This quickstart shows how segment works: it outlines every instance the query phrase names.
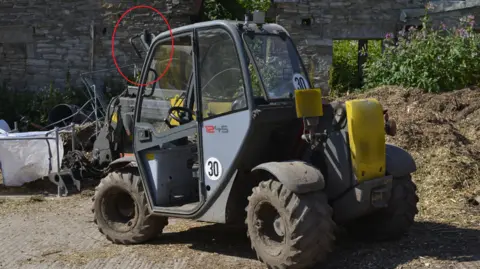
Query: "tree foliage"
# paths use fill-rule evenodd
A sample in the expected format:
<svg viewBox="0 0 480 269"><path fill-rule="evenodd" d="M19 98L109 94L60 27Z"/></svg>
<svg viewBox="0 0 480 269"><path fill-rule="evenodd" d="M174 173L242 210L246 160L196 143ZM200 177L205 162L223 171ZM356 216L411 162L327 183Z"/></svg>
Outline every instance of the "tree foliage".
<svg viewBox="0 0 480 269"><path fill-rule="evenodd" d="M354 91L362 87L360 77L358 71L358 57L359 53L366 53L364 50L359 52L357 40L335 40L333 44L333 61L329 71L329 81L328 81L331 92L336 93L342 93ZM368 40L368 54L367 61L374 61L380 57L382 42L379 40Z"/></svg>
<svg viewBox="0 0 480 269"><path fill-rule="evenodd" d="M215 0L204 0L203 5L203 19L206 20L229 19L236 19L236 15L234 7L231 5L235 3L233 3L225 1Z"/></svg>
<svg viewBox="0 0 480 269"><path fill-rule="evenodd" d="M254 10L265 11L265 12L270 8L271 4L271 0L237 0L244 8L250 11L256 11Z"/></svg>

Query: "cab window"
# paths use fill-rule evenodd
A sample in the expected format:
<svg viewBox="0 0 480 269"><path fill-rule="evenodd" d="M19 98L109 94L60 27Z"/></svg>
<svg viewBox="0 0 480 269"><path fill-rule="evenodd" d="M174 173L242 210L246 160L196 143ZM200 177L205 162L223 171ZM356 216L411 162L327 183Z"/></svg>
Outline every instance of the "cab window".
<svg viewBox="0 0 480 269"><path fill-rule="evenodd" d="M240 62L235 48L235 44L233 40L226 30L222 29L202 29L198 31L199 43L199 56L198 56L200 68L199 72L200 76L200 89L202 101L202 111L204 119L240 110L247 107L244 91L244 83L240 66Z"/></svg>
<svg viewBox="0 0 480 269"><path fill-rule="evenodd" d="M169 108L173 106L183 106L186 98L190 83L193 81L192 76L193 67L192 54L192 34L184 34L174 38L174 50L172 60L168 69L164 75L155 85L150 84L145 87L140 116L140 121L150 123L154 126L155 131L160 132L167 130L164 120L167 116ZM142 84L150 83L156 79L164 72L168 65L172 49L171 39L168 38L154 45L154 53L150 63L150 69L147 79ZM173 119L173 125L179 125Z"/></svg>

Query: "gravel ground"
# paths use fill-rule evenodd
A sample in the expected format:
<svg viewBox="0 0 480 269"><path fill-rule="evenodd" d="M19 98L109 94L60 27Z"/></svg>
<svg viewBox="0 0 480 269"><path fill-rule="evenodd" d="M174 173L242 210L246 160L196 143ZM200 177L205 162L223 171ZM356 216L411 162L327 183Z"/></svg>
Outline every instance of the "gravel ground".
<svg viewBox="0 0 480 269"><path fill-rule="evenodd" d="M65 198L13 200L0 200L0 268L160 268L164 269L211 268L266 268L254 258L244 231L222 225L215 225L182 220L171 220L165 234L154 241L143 245L127 246L113 245L100 234L93 223L90 211L90 192ZM340 268L480 268L480 223L473 223L468 227L457 227L419 219L409 235L397 242L376 244L363 244L351 241L339 235L336 249L327 262L319 267L327 269Z"/></svg>

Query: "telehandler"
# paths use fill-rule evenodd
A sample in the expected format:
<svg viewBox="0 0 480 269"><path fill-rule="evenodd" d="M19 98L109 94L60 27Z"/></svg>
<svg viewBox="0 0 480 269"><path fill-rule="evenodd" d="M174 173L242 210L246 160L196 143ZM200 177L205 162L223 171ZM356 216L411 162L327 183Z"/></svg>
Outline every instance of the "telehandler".
<svg viewBox="0 0 480 269"><path fill-rule="evenodd" d="M173 29L155 36L145 31L139 36L146 53L138 88L131 88L110 103L104 130L97 139L94 154L97 164L108 166L108 173L95 189L92 208L95 224L110 241L120 244L139 244L160 235L170 217L229 224L245 223L252 246L259 259L270 268L307 268L324 260L334 246L336 225L343 226L351 235L373 240L386 240L398 238L408 231L418 213L416 187L410 178L416 167L414 159L402 148L386 143L385 135L394 135L394 121L387 119L387 113L375 99L361 99L342 102L328 102L322 99L321 89L312 89L305 67L288 32L278 24L267 24L254 15L254 20L245 22L218 20L193 24ZM168 65L171 69L157 82L152 84Z"/></svg>

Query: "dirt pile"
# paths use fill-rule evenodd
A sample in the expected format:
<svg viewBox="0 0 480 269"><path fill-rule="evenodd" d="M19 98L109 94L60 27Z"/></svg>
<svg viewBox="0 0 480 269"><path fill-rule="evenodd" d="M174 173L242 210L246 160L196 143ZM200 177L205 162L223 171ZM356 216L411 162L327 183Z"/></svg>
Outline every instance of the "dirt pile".
<svg viewBox="0 0 480 269"><path fill-rule="evenodd" d="M472 88L441 94L427 94L417 89L406 89L398 87L381 87L366 93L349 95L343 99L372 97L380 101L383 107L389 111L389 115L397 121L397 135L393 137L387 137L387 141L402 147L412 153L416 160L418 169L414 176L422 201L420 205L422 214L448 217L443 214L451 208L463 208L469 212L480 215L475 207L475 199L480 193L480 88ZM470 207L465 208L466 203Z"/></svg>

